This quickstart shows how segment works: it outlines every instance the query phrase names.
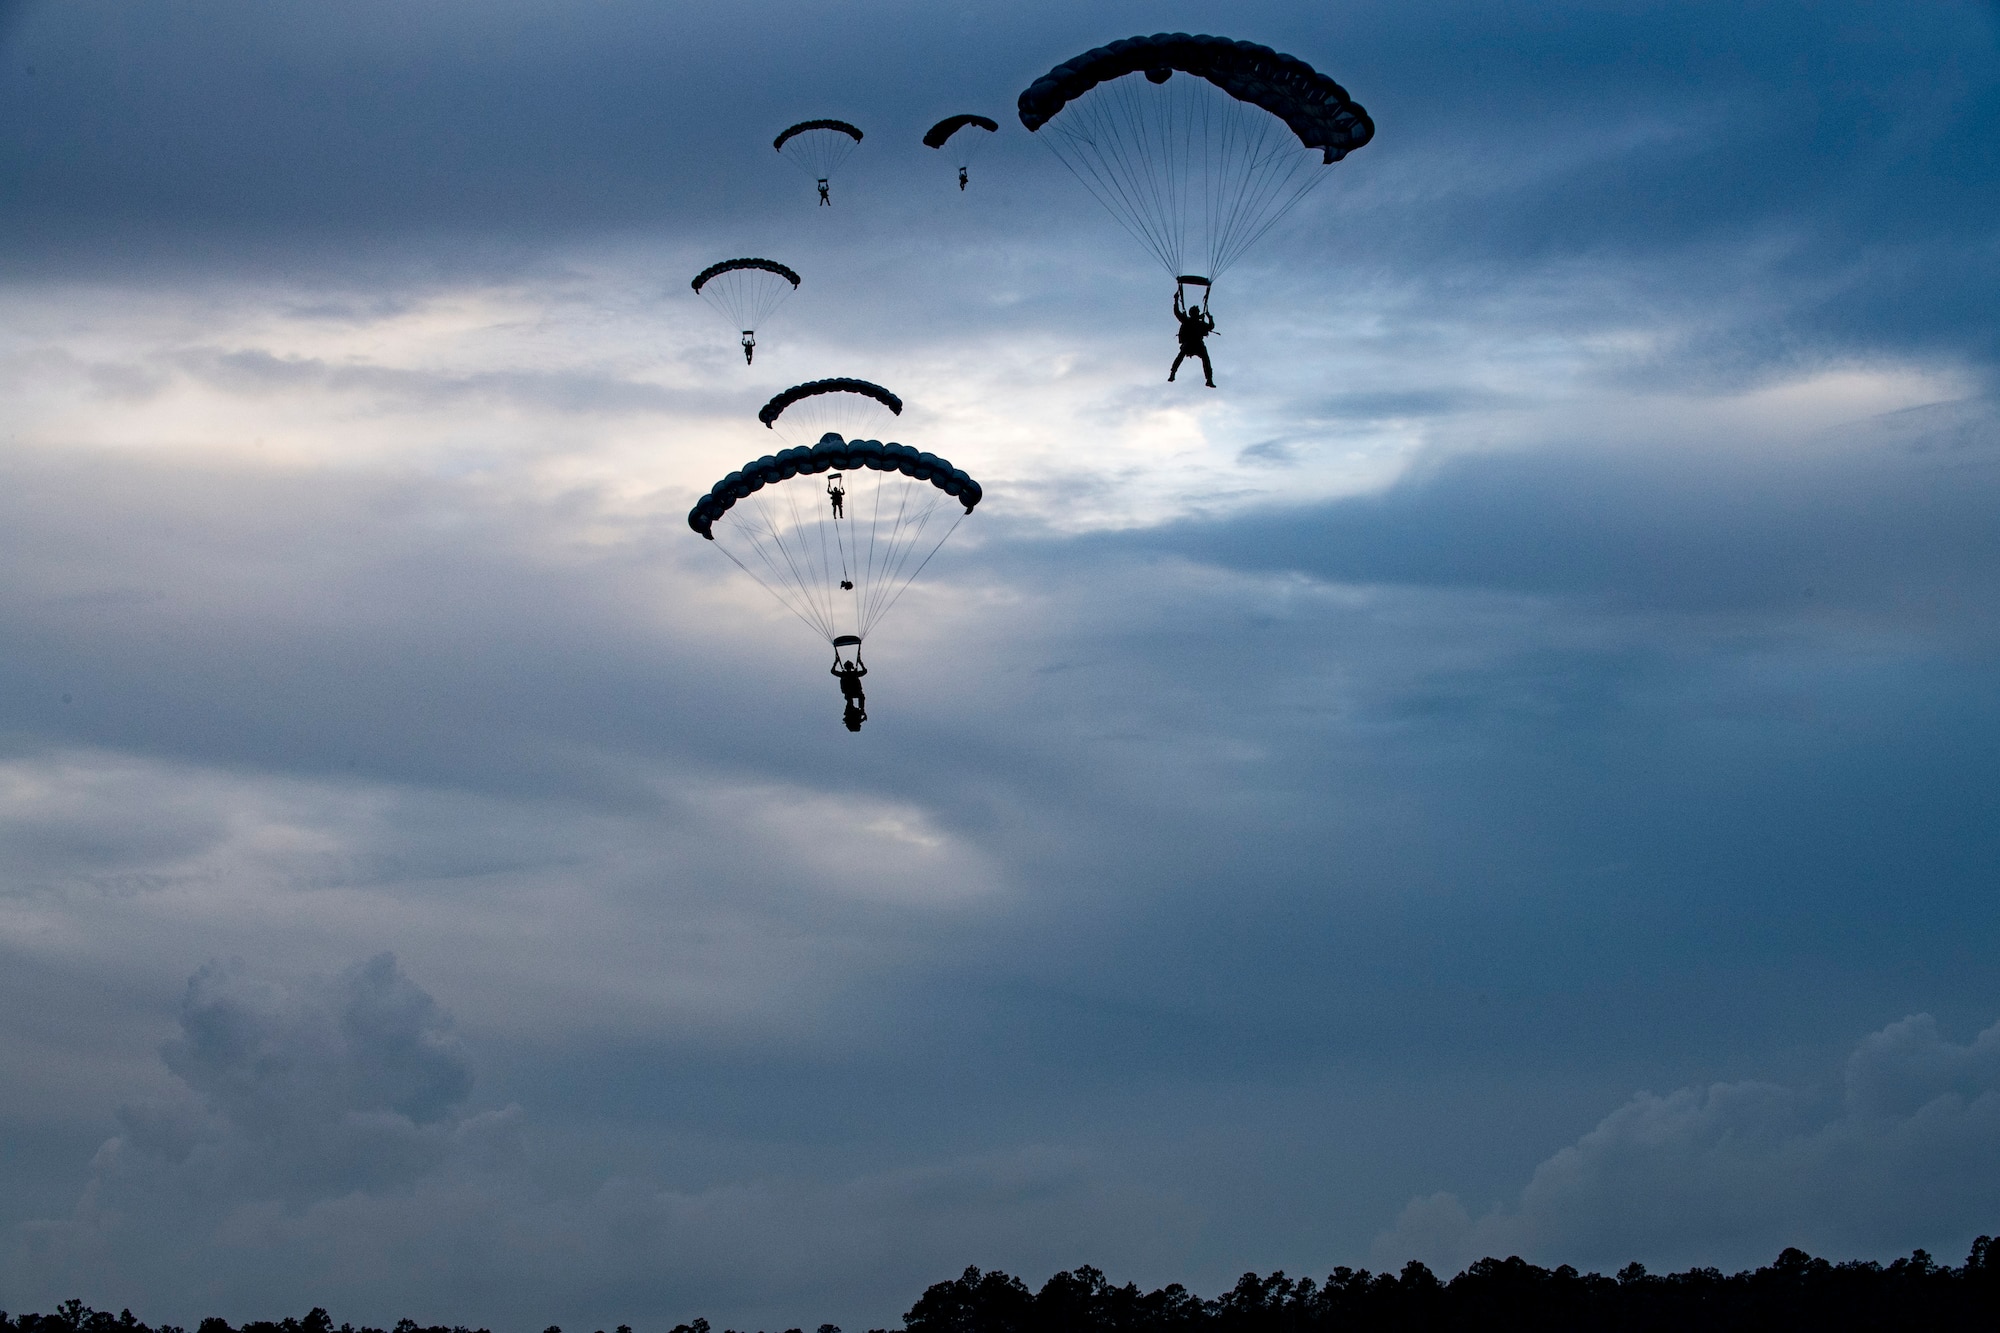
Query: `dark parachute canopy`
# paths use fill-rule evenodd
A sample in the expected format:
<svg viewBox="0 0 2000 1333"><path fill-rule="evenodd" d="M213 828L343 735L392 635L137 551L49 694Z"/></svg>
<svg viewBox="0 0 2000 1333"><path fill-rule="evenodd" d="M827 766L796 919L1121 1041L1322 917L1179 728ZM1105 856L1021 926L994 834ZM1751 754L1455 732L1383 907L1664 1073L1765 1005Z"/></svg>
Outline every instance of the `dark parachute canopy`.
<svg viewBox="0 0 2000 1333"><path fill-rule="evenodd" d="M687 520L692 530L713 541L712 527L739 501L746 499L765 487L799 476L835 471L871 470L896 472L918 482L926 482L960 502L969 515L984 496L979 483L945 459L904 444L864 440L849 441L830 432L812 447L797 446L759 457L718 481L690 512Z"/></svg>
<svg viewBox="0 0 2000 1333"><path fill-rule="evenodd" d="M802 401L830 394L855 394L875 401L895 415L900 415L903 408L902 400L886 388L868 381L846 377L834 377L795 385L774 396L758 411L758 419L770 429L787 410Z"/></svg>
<svg viewBox="0 0 2000 1333"><path fill-rule="evenodd" d="M727 273L759 271L773 275L787 283L795 290L800 284L801 280L797 273L784 264L761 258L738 258L713 264L701 271L691 282L692 289L698 293L713 279Z"/></svg>
<svg viewBox="0 0 2000 1333"><path fill-rule="evenodd" d="M863 138L863 132L852 124L836 119L815 119L797 123L782 131L773 141L774 149L815 181L824 186Z"/></svg>
<svg viewBox="0 0 2000 1333"><path fill-rule="evenodd" d="M1127 38L1084 53L1036 80L1017 100L1020 122L1044 141L1111 213L1172 273L1216 278L1323 178L1321 169L1371 141L1375 124L1341 86L1297 58L1260 45L1216 36L1177 33Z"/></svg>
<svg viewBox="0 0 2000 1333"><path fill-rule="evenodd" d="M961 192L967 187L969 166L991 134L997 133L998 123L986 116L968 113L950 116L936 123L923 137L923 143L933 149L949 148L949 157L958 170L958 182ZM961 133L970 126L985 132L978 134Z"/></svg>
<svg viewBox="0 0 2000 1333"><path fill-rule="evenodd" d="M827 131L850 138L857 145L864 137L862 130L849 123L835 119L813 119L795 124L782 131L774 140L774 149L782 153L787 143L796 137L815 131Z"/></svg>
<svg viewBox="0 0 2000 1333"><path fill-rule="evenodd" d="M738 258L710 265L694 277L690 286L738 332L748 365L756 347L754 332L801 283L798 274L785 265L763 258Z"/></svg>
<svg viewBox="0 0 2000 1333"><path fill-rule="evenodd" d="M1340 85L1297 58L1255 43L1214 36L1177 33L1124 39L1094 49L1055 67L1021 94L1017 106L1022 124L1033 133L1058 114L1067 104L1104 82L1143 70L1153 84L1164 84L1175 70L1207 80L1236 99L1259 106L1284 121L1305 147L1322 149L1325 165L1335 162L1373 138L1374 122Z"/></svg>
<svg viewBox="0 0 2000 1333"><path fill-rule="evenodd" d="M975 114L957 114L939 121L922 137L924 145L933 149L940 149L959 131L969 126L975 126L990 133L998 130L997 122L986 116Z"/></svg>
<svg viewBox="0 0 2000 1333"><path fill-rule="evenodd" d="M756 459L717 482L689 512L688 524L835 647L862 642L983 496L979 484L949 461L903 444L845 438L830 431L812 446L795 446ZM838 486L843 502L837 511L828 492ZM831 473L824 486L816 478Z"/></svg>

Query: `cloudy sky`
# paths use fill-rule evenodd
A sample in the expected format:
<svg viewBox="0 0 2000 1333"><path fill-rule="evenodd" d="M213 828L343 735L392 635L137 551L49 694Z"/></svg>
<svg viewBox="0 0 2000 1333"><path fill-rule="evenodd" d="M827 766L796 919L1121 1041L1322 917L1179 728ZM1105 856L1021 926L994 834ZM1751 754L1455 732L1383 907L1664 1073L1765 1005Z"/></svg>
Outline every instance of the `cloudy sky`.
<svg viewBox="0 0 2000 1333"><path fill-rule="evenodd" d="M1345 83L1381 128L1217 290L1219 391L1162 381L1175 344L1161 273L1010 113L1018 90L1058 61L1117 36L1215 25L1214 6L619 0L15 0L0 21L0 1309L84 1300L186 1324L332 1308L336 1319L581 1327L882 1325L965 1264L1220 1289L1245 1270L1463 1263L1488 1252L1592 1268L1755 1265L1792 1243L1837 1258L1963 1252L2000 1223L2000 397L2000 10L1989 4L1235 4L1227 32L1296 53ZM979 477L987 499L870 643L869 726L844 732L823 645L686 529L686 508L722 473L771 446L753 410L786 383L844 373L888 383L911 404L897 430ZM744 252L784 258L806 278L748 368L687 278ZM777 128L836 115L867 129L827 211L768 145ZM962 195L920 132L960 109L1003 120Z"/></svg>

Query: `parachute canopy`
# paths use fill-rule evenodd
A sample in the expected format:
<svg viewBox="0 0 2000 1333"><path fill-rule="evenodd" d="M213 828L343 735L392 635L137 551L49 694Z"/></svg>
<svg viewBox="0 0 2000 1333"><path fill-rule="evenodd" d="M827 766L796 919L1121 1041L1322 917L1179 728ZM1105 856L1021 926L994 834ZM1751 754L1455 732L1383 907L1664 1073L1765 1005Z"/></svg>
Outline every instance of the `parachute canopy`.
<svg viewBox="0 0 2000 1333"><path fill-rule="evenodd" d="M944 118L923 135L923 144L933 149L941 148L960 131L972 125L990 133L998 130L998 123L986 116L974 114L959 114Z"/></svg>
<svg viewBox="0 0 2000 1333"><path fill-rule="evenodd" d="M1020 122L1043 140L1113 215L1174 275L1195 271L1215 279L1323 178L1321 169L1371 141L1375 126L1341 86L1303 61L1261 45L1213 36L1178 33L1129 38L1089 51L1056 67L1022 92L1017 102Z"/></svg>
<svg viewBox="0 0 2000 1333"><path fill-rule="evenodd" d="M903 408L902 400L882 386L860 379L834 378L797 385L774 396L758 413L759 420L790 445L814 445L829 431L851 439L880 438L892 429Z"/></svg>
<svg viewBox="0 0 2000 1333"><path fill-rule="evenodd" d="M799 276L785 265L763 258L738 258L711 265L694 277L690 286L740 334L747 362L755 345L754 332L800 284Z"/></svg>
<svg viewBox="0 0 2000 1333"><path fill-rule="evenodd" d="M1087 52L1050 70L1020 95L1017 106L1022 124L1033 133L1057 115L1069 103L1103 83L1142 70L1151 84L1165 84L1176 71L1203 78L1235 99L1255 105L1284 121L1304 147L1321 149L1329 165L1373 138L1374 122L1340 85L1297 58L1254 43L1213 36L1176 33L1124 39Z"/></svg>
<svg viewBox="0 0 2000 1333"><path fill-rule="evenodd" d="M901 414L903 403L897 395L877 384L856 378L836 377L799 384L778 393L758 411L758 418L768 428L772 428L787 410L803 401L830 394L854 394L874 401L896 416Z"/></svg>
<svg viewBox="0 0 2000 1333"><path fill-rule="evenodd" d="M787 143L796 137L822 131L849 138L853 144L858 144L864 137L862 130L849 123L835 119L815 119L797 123L782 131L773 142L774 149L782 153Z"/></svg>
<svg viewBox="0 0 2000 1333"><path fill-rule="evenodd" d="M769 274L788 284L794 291L800 284L801 278L789 267L771 260L756 258L738 258L713 264L701 271L691 282L692 289L700 294L708 283L724 274L761 272Z"/></svg>
<svg viewBox="0 0 2000 1333"><path fill-rule="evenodd" d="M983 496L979 484L949 461L906 445L865 439L848 440L830 431L814 446L795 446L758 458L718 481L688 514L688 524L833 645L859 645ZM842 494L838 510L828 492L836 486Z"/></svg>
<svg viewBox="0 0 2000 1333"><path fill-rule="evenodd" d="M773 142L774 149L816 181L827 182L862 139L864 132L849 123L834 119L816 119L797 123L782 131Z"/></svg>
<svg viewBox="0 0 2000 1333"><path fill-rule="evenodd" d="M846 440L831 431L812 447L796 446L757 458L717 482L688 514L690 528L713 541L712 526L735 506L764 488L800 475L857 470L891 471L930 485L961 502L968 515L984 496L978 482L946 460L907 445L867 440Z"/></svg>

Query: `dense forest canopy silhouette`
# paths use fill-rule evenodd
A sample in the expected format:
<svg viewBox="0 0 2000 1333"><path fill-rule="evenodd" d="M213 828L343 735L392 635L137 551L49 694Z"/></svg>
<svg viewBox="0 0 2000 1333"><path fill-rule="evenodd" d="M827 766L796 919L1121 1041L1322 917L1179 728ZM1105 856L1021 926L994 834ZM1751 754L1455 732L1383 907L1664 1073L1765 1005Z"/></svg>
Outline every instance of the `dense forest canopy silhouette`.
<svg viewBox="0 0 2000 1333"><path fill-rule="evenodd" d="M1325 1281L1246 1273L1230 1291L1210 1300L1195 1296L1178 1283L1143 1294L1134 1283L1114 1288L1102 1272L1089 1266L1056 1273L1037 1292L1011 1274L968 1267L959 1278L931 1285L904 1316L903 1333L1151 1333L1155 1330L1214 1330L1220 1333L1340 1333L1534 1330L1543 1333L1701 1329L1708 1333L1795 1328L1837 1333L1847 1330L1992 1330L2000 1327L2000 1246L1984 1234L1975 1241L1962 1268L1938 1264L1921 1249L1886 1266L1866 1259L1836 1264L1787 1247L1770 1266L1729 1275L1708 1267L1655 1276L1633 1262L1612 1278L1562 1265L1550 1271L1515 1257L1481 1259L1447 1282L1413 1260L1396 1275L1337 1267ZM186 1333L180 1326L141 1324L128 1309L114 1317L71 1299L50 1314L0 1315L0 1333ZM302 1318L247 1322L238 1328L216 1317L202 1320L196 1333L490 1333L461 1326L422 1326L406 1318L389 1330L333 1323L326 1310L316 1307ZM705 1318L675 1325L668 1333L717 1333ZM820 1324L816 1333L842 1333L836 1325Z"/></svg>

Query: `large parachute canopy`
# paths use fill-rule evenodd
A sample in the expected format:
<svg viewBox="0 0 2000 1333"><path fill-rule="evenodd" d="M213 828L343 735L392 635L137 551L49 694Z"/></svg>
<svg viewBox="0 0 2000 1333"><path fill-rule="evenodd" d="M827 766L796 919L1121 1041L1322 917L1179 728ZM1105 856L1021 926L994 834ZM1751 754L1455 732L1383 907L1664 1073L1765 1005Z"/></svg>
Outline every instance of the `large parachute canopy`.
<svg viewBox="0 0 2000 1333"><path fill-rule="evenodd" d="M1374 123L1337 83L1297 58L1261 45L1214 36L1177 33L1129 38L1099 47L1055 67L1019 95L1021 124L1040 135L1086 187L1171 274L1216 278L1323 178L1323 168L1372 139Z"/></svg>
<svg viewBox="0 0 2000 1333"><path fill-rule="evenodd" d="M966 172L979 149L998 128L997 121L982 115L966 113L947 117L935 124L923 137L922 143L933 149L947 149L953 165L959 169L961 189L964 185Z"/></svg>
<svg viewBox="0 0 2000 1333"><path fill-rule="evenodd" d="M798 274L783 264L760 258L738 258L710 265L693 278L691 288L729 321L730 327L738 332L748 365L753 357L756 330L801 283Z"/></svg>
<svg viewBox="0 0 2000 1333"><path fill-rule="evenodd" d="M893 418L901 415L903 403L897 395L877 384L856 378L836 377L796 385L777 394L759 410L758 420L792 444L814 444L830 430L851 438L872 438L888 429Z"/></svg>
<svg viewBox="0 0 2000 1333"><path fill-rule="evenodd" d="M863 132L852 124L836 119L815 119L797 123L782 131L773 142L774 149L821 185L829 182L838 168L863 138Z"/></svg>
<svg viewBox="0 0 2000 1333"><path fill-rule="evenodd" d="M947 460L904 444L845 438L830 431L812 446L796 445L756 459L718 481L688 514L689 527L707 539L831 645L858 647L983 496L979 484ZM828 491L837 485L842 503L837 513Z"/></svg>

